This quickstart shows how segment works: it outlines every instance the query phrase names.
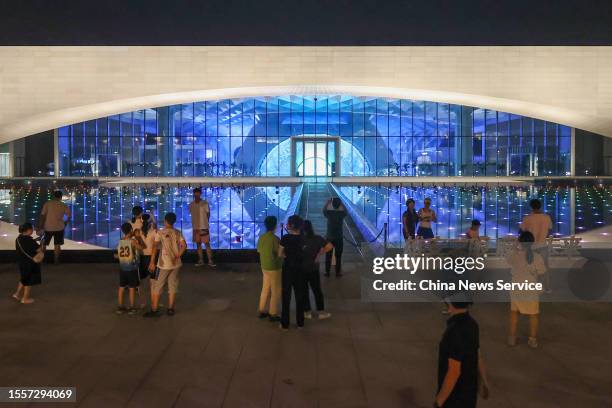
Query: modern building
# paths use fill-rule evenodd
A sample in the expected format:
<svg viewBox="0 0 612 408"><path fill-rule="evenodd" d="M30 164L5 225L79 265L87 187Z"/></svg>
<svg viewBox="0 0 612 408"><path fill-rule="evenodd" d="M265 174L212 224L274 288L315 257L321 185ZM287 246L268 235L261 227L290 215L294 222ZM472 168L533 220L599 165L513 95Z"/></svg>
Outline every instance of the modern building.
<svg viewBox="0 0 612 408"><path fill-rule="evenodd" d="M0 47L0 59L10 61L0 75L6 86L0 96L0 170L5 175L18 176L93 177L244 175L255 176L492 176L599 176L612 174L612 75L608 68L612 60L612 47Z"/></svg>
<svg viewBox="0 0 612 408"><path fill-rule="evenodd" d="M541 196L555 221L554 233L561 237L609 224L608 189L537 191L536 184L548 179L603 178L612 174L612 47L421 47L403 46L381 47L156 47L0 47L0 60L9 61L0 72L3 87L0 96L0 173L14 181L36 177L53 178L59 187L74 179L115 184L116 188L78 189L66 198L73 204L74 222L67 236L80 241L111 248L118 237L118 228L135 204L142 203L158 214L175 211L184 232L191 229L188 207L191 185L204 185L214 208L211 223L213 246L220 248L253 248L266 214L286 218L300 202L299 186L302 181L330 182L362 218L361 233L370 240L387 224L391 241L401 242L401 215L406 198L432 197L440 216L435 233L446 238L458 237L475 217L483 221L483 233L494 239L515 231L529 196ZM6 210L0 204L0 217L15 222L36 219L40 197L27 188L10 197L5 187ZM487 187L520 180L527 188ZM224 184L238 187L213 191L212 185ZM595 194L590 210L582 213L583 205ZM456 187L485 182L475 189Z"/></svg>

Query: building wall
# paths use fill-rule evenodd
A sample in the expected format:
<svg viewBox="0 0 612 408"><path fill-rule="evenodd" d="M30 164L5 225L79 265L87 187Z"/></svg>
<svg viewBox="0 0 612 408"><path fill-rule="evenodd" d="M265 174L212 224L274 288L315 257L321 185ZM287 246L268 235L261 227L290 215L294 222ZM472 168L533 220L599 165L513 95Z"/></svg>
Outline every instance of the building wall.
<svg viewBox="0 0 612 408"><path fill-rule="evenodd" d="M612 47L184 47L38 47L0 47L0 143L5 141L3 133L9 134L14 124L33 122L32 118L52 112L97 103L110 102L107 107L120 100L153 95L200 90L241 87L294 86L318 85L321 89L333 85L354 85L453 92L469 99L470 95L505 99L506 107L495 106L495 100L475 105L544 119L612 136ZM24 127L34 133L62 125L57 123L47 129L40 129L42 122L38 129ZM529 104L539 105L538 110L529 115Z"/></svg>

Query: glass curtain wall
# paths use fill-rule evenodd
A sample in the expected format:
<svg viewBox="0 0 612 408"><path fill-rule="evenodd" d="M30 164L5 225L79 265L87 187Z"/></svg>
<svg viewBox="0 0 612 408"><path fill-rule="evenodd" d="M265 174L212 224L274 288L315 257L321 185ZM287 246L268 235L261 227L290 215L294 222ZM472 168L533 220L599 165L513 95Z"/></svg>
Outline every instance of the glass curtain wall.
<svg viewBox="0 0 612 408"><path fill-rule="evenodd" d="M92 176L290 176L291 168L291 137L340 137L341 176L524 176L569 175L571 129L566 126L498 111L435 102L337 95L291 95L282 97L266 97L198 102L141 110L70 125L59 129L60 176Z"/></svg>

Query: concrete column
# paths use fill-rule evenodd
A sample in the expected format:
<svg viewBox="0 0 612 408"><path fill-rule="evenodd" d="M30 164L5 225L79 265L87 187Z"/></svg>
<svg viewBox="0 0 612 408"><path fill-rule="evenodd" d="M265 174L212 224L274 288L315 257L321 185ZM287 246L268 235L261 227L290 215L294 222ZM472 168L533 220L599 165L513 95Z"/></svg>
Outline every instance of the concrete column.
<svg viewBox="0 0 612 408"><path fill-rule="evenodd" d="M575 235L575 231L576 209L576 188L571 186L570 191L570 235Z"/></svg>
<svg viewBox="0 0 612 408"><path fill-rule="evenodd" d="M571 176L575 176L576 153L575 132L575 128L571 128L570 150L570 174Z"/></svg>
<svg viewBox="0 0 612 408"><path fill-rule="evenodd" d="M58 129L56 128L53 132L53 146L54 150L53 161L54 164L53 169L54 173L54 177L57 178L59 177L60 168L59 163L59 142Z"/></svg>

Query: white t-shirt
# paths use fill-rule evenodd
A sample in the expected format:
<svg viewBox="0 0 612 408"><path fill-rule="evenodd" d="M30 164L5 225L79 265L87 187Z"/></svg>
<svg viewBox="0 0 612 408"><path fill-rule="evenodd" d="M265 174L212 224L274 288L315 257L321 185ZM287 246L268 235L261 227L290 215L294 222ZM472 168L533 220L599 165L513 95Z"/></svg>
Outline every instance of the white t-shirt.
<svg viewBox="0 0 612 408"><path fill-rule="evenodd" d="M435 212L433 209L422 208L418 211L419 221L419 227L427 228L431 228L432 226L432 222L435 217Z"/></svg>
<svg viewBox="0 0 612 408"><path fill-rule="evenodd" d="M186 245L185 239L180 231L175 229L163 229L156 232L154 241L156 244L160 244L160 253L157 266L161 269L174 269L182 266L182 262L180 258L177 258L180 252L180 245Z"/></svg>
<svg viewBox="0 0 612 408"><path fill-rule="evenodd" d="M522 223L520 225L520 229L523 231L528 231L533 234L535 239L535 243L534 248L541 247L553 226L551 219L549 215L544 213L532 213L525 216Z"/></svg>
<svg viewBox="0 0 612 408"><path fill-rule="evenodd" d="M157 235L157 231L152 229L150 229L147 233L146 238L144 235L143 238L145 244L145 248L143 250L143 254L146 255L150 256L152 254L152 250L155 245L155 240Z"/></svg>
<svg viewBox="0 0 612 408"><path fill-rule="evenodd" d="M198 202L194 201L190 203L189 208L190 213L192 221L192 227L194 230L209 229L209 222L208 215L210 212L209 203L203 199Z"/></svg>

